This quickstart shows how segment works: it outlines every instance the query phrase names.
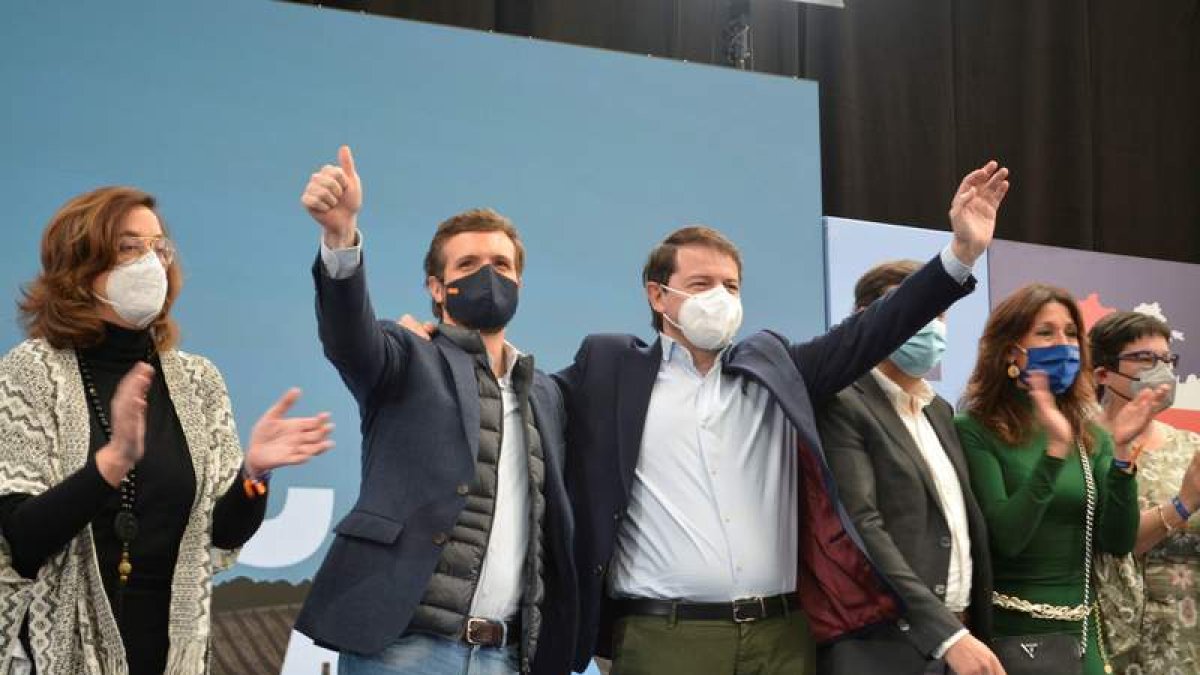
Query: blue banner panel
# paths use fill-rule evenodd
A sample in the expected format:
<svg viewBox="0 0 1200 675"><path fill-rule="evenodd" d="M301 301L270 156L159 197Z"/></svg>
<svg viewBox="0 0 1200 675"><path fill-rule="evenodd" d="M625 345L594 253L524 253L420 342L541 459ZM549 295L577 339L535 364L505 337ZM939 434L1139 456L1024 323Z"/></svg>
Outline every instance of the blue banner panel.
<svg viewBox="0 0 1200 675"><path fill-rule="evenodd" d="M315 572L329 540L328 529L352 504L357 494L360 441L355 406L317 343L310 269L317 251L318 229L298 204L307 177L344 143L353 146L367 196L361 222L375 307L383 316L429 315L421 262L436 223L471 206L491 206L515 220L530 251L521 304L510 338L548 370L566 365L584 333L629 332L650 336L649 315L639 277L648 249L675 227L700 222L722 229L741 247L745 260L745 332L769 326L801 339L824 328L817 89L814 83L274 2L116 0L103 3L20 3L7 7L0 31L0 81L7 101L0 114L0 143L9 159L0 171L0 198L7 208L0 282L11 301L0 305L0 340L7 348L21 339L14 311L18 288L36 275L40 232L51 215L68 197L104 184L134 184L155 194L179 247L186 284L175 311L183 329L183 348L210 357L226 375L243 437L263 410L291 385L305 389L299 413L330 410L338 424L335 450L303 467L277 472L267 522L226 580L244 577L238 597L306 581ZM308 661L288 661L296 672L316 672Z"/></svg>

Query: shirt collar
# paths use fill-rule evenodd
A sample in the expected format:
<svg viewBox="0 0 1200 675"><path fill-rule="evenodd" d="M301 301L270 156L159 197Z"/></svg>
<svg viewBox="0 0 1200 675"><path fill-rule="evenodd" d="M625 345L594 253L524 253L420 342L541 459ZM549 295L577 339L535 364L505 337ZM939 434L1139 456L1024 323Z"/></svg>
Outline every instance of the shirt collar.
<svg viewBox="0 0 1200 675"><path fill-rule="evenodd" d="M874 368L871 372L882 389L894 406L901 409L917 412L929 405L937 395L925 379L919 379L916 394L911 394L884 374L879 368Z"/></svg>
<svg viewBox="0 0 1200 675"><path fill-rule="evenodd" d="M665 334L660 332L659 336L662 344L662 359L663 363L668 363L674 359L678 359L690 366L694 367L694 361L691 354L682 344ZM719 351L715 362L716 366L722 366L726 355L731 346L728 345Z"/></svg>
<svg viewBox="0 0 1200 675"><path fill-rule="evenodd" d="M510 342L505 341L503 353L504 363L502 379L510 379L514 368L523 353Z"/></svg>

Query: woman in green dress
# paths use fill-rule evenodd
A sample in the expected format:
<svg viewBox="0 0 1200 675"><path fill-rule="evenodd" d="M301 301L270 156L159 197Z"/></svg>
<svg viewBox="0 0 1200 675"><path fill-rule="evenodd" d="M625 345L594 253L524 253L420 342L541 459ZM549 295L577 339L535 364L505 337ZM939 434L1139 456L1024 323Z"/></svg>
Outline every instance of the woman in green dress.
<svg viewBox="0 0 1200 675"><path fill-rule="evenodd" d="M1089 420L1096 407L1089 353L1079 344L1083 321L1073 297L1061 288L1035 283L1014 292L990 313L977 358L956 423L970 469L972 486L988 524L994 575L994 634L999 637L1063 632L1079 639L1088 625L1083 672L1092 675L1105 673L1104 660L1097 646L1091 587L1085 601L1085 580L1088 576L1085 527L1089 491L1094 508L1090 549L1116 554L1128 553L1135 545L1138 523L1134 470L1129 464L1130 442L1148 424L1154 403L1166 396L1162 390L1147 390L1123 409L1112 424L1112 435ZM1085 467L1089 467L1093 480L1085 480Z"/></svg>
<svg viewBox="0 0 1200 675"><path fill-rule="evenodd" d="M1111 660L1115 670L1123 675L1177 674L1200 675L1200 626L1197 621L1198 582L1200 578L1200 518L1189 518L1200 506L1200 435L1156 421L1133 441L1138 469L1138 498L1141 515L1136 545L1132 556L1102 556L1097 562L1098 597ZM1139 312L1115 312L1104 317L1090 330L1089 337L1104 420L1114 419L1137 393L1148 386L1167 385L1172 391L1177 381L1174 367L1179 357L1170 351L1171 332L1165 321ZM1173 395L1159 405L1163 410L1171 406Z"/></svg>

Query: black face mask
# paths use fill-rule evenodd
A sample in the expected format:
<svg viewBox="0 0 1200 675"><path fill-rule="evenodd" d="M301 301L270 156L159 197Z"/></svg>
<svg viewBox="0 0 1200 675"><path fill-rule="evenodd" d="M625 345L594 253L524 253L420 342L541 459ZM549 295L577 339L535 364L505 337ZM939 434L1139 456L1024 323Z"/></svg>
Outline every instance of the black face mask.
<svg viewBox="0 0 1200 675"><path fill-rule="evenodd" d="M488 332L499 330L509 322L517 310L519 290L516 282L496 272L493 266L485 265L472 274L445 285L445 307L450 316L459 324L467 328Z"/></svg>

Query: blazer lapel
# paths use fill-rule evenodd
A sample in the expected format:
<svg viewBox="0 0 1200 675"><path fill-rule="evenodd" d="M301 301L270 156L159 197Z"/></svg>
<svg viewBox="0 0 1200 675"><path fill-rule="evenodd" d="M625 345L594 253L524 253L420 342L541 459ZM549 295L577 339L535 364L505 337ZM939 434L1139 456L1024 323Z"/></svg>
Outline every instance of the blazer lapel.
<svg viewBox="0 0 1200 675"><path fill-rule="evenodd" d="M618 470L625 496L629 494L640 451L640 444L644 428L650 398L662 359L662 343L661 338L645 349L635 347L623 352L618 372L616 403L617 409Z"/></svg>
<svg viewBox="0 0 1200 675"><path fill-rule="evenodd" d="M854 385L863 395L865 405L870 413L880 424L893 441L915 464L922 481L926 488L937 504L938 495L932 475L927 462L905 424L896 411L890 399L876 380L872 373L868 373L858 380Z"/></svg>
<svg viewBox="0 0 1200 675"><path fill-rule="evenodd" d="M446 337L439 334L434 341L450 368L459 403L464 434L467 441L472 463L477 459L479 438L480 420L479 385L476 379L474 358Z"/></svg>
<svg viewBox="0 0 1200 675"><path fill-rule="evenodd" d="M931 406L927 408L927 415L953 466L960 485L966 507L973 547L978 548L986 542L987 536L985 519L971 488L969 469L956 431L953 424L952 410L948 403L944 406Z"/></svg>
<svg viewBox="0 0 1200 675"><path fill-rule="evenodd" d="M954 468L959 481L963 487L964 495L969 491L969 472L957 433L954 428L952 415L942 411L936 403L926 408L926 415L931 424Z"/></svg>

